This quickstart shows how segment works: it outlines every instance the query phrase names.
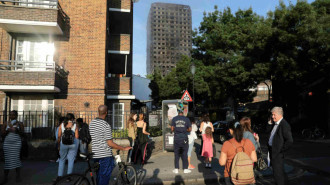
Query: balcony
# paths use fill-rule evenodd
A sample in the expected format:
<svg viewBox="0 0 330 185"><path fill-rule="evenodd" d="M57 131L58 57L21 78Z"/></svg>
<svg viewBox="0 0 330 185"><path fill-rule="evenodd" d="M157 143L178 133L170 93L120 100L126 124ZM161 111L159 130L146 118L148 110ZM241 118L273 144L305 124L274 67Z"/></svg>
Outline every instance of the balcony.
<svg viewBox="0 0 330 185"><path fill-rule="evenodd" d="M112 11L126 12L130 12L131 10L131 0L112 0L110 1L109 10Z"/></svg>
<svg viewBox="0 0 330 185"><path fill-rule="evenodd" d="M108 53L115 54L130 54L130 43L131 35L127 34L111 34L109 40L109 48Z"/></svg>
<svg viewBox="0 0 330 185"><path fill-rule="evenodd" d="M106 89L107 99L124 99L128 100L135 99L135 95L131 95L131 89L130 91L131 85L131 78L129 77L108 77L106 81Z"/></svg>
<svg viewBox="0 0 330 185"><path fill-rule="evenodd" d="M130 88L131 78L129 77L109 77L107 80L107 94L111 94L115 95L124 94L128 95L131 94Z"/></svg>
<svg viewBox="0 0 330 185"><path fill-rule="evenodd" d="M61 67L55 64L55 62L34 62L24 61L4 60L0 60L0 91L9 92L46 92L50 93L59 92L67 92L68 82L67 80L68 72Z"/></svg>
<svg viewBox="0 0 330 185"><path fill-rule="evenodd" d="M33 0L26 1L10 0L5 0L0 2L0 27L8 32L13 33L20 33L47 34L62 35L66 33L69 29L69 18L64 12L59 4L58 0L41 0L37 1Z"/></svg>

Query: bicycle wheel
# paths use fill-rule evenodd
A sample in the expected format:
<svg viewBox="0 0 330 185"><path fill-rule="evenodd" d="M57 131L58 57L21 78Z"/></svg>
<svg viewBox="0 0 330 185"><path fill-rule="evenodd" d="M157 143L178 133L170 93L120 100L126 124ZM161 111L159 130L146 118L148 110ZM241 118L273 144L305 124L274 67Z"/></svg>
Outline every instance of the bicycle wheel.
<svg viewBox="0 0 330 185"><path fill-rule="evenodd" d="M72 174L64 176L55 182L56 185L90 185L90 183L88 179L84 176L79 174Z"/></svg>
<svg viewBox="0 0 330 185"><path fill-rule="evenodd" d="M305 129L302 131L302 135L304 139L311 139L312 135L312 131L309 129Z"/></svg>
<svg viewBox="0 0 330 185"><path fill-rule="evenodd" d="M116 185L135 185L137 184L137 180L136 171L134 167L130 166L126 166L126 172L124 168L120 170L117 176L117 178Z"/></svg>

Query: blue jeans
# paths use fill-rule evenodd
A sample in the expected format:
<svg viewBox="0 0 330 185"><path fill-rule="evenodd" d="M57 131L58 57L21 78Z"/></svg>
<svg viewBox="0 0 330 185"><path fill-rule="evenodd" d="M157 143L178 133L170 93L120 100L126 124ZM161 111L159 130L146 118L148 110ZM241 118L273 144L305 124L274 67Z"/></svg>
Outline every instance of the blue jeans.
<svg viewBox="0 0 330 185"><path fill-rule="evenodd" d="M60 148L60 152L59 150L60 156L58 171L58 176L63 176L64 172L65 162L67 158L68 162L68 167L67 174L71 174L73 170L75 158L76 158L77 150L77 140L74 140L75 143L71 145L64 145L61 141Z"/></svg>
<svg viewBox="0 0 330 185"><path fill-rule="evenodd" d="M95 158L94 161L99 163L99 169L97 173L97 185L108 185L110 180L111 173L115 166L114 162L114 158L111 156L112 157L99 158Z"/></svg>
<svg viewBox="0 0 330 185"><path fill-rule="evenodd" d="M191 143L189 143L188 152L187 156L188 154L188 157L191 157L191 153L194 145L194 141Z"/></svg>
<svg viewBox="0 0 330 185"><path fill-rule="evenodd" d="M84 143L83 145L82 140L79 140L79 151L80 153L84 153L84 154L88 153L87 143Z"/></svg>

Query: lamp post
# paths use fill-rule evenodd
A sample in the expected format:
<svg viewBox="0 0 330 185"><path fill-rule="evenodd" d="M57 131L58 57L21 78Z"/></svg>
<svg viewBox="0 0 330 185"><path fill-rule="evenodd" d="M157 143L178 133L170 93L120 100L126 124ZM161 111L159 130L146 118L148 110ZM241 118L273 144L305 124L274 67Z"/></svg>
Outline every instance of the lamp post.
<svg viewBox="0 0 330 185"><path fill-rule="evenodd" d="M194 76L196 71L196 67L194 62L192 62L190 66L190 71L193 76L193 114L195 118L195 102L194 87Z"/></svg>

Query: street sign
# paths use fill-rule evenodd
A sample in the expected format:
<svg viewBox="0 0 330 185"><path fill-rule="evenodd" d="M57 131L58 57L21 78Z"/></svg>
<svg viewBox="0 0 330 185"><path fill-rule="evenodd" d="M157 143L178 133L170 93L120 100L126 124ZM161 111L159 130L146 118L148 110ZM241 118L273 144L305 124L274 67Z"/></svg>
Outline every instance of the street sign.
<svg viewBox="0 0 330 185"><path fill-rule="evenodd" d="M188 91L186 90L183 95L181 99L186 101L191 102L193 101Z"/></svg>

